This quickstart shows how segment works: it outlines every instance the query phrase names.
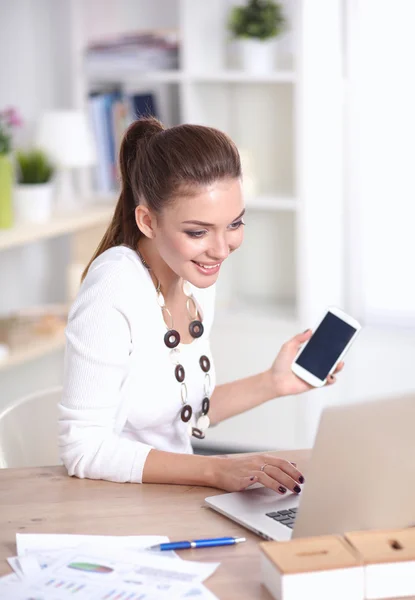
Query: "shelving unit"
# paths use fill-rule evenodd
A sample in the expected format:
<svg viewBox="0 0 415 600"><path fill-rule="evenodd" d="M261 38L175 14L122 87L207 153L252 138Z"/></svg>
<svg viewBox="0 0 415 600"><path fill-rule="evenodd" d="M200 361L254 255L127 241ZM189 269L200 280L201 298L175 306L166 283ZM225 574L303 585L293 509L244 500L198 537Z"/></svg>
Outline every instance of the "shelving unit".
<svg viewBox="0 0 415 600"><path fill-rule="evenodd" d="M8 230L0 230L0 251L9 249L18 246L63 235L74 233L91 228L102 226L108 224L114 210L114 205L109 202L102 204L90 204L86 203L85 207L79 209L79 211L64 214L59 212L48 222L40 224L17 224L12 228Z"/></svg>
<svg viewBox="0 0 415 600"><path fill-rule="evenodd" d="M85 200L78 210L68 213L56 213L48 222L40 224L17 224L9 230L0 230L0 252L9 250L16 247L67 235L71 236L71 246L74 260L81 260L82 250L90 257L98 239L109 223L114 210L115 200L115 195L106 197L96 196ZM0 361L0 373L50 354L63 348L65 342L64 331L48 336L43 334L24 346L12 350L8 356Z"/></svg>

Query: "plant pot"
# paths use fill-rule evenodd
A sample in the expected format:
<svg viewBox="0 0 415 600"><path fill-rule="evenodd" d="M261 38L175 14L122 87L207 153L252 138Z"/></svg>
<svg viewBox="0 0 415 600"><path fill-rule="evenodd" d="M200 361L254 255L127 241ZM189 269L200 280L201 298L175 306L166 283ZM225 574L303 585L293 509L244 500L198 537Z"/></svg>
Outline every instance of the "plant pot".
<svg viewBox="0 0 415 600"><path fill-rule="evenodd" d="M266 74L274 71L275 65L276 44L274 39L264 41L257 39L245 39L239 41L242 67L245 71L254 74Z"/></svg>
<svg viewBox="0 0 415 600"><path fill-rule="evenodd" d="M12 197L13 175L13 166L10 157L5 154L0 154L0 229L4 229L12 227L13 223L13 210Z"/></svg>
<svg viewBox="0 0 415 600"><path fill-rule="evenodd" d="M14 205L16 221L20 223L43 223L49 221L52 215L54 185L52 181L44 184L21 184L16 186L14 192Z"/></svg>

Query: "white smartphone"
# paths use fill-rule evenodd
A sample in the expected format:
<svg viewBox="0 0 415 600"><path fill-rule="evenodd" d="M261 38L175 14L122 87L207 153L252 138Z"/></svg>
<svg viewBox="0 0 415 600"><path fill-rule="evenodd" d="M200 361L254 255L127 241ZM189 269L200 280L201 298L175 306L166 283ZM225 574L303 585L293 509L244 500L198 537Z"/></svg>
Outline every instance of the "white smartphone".
<svg viewBox="0 0 415 600"><path fill-rule="evenodd" d="M361 325L354 319L337 307L329 307L315 329L312 336L303 346L298 353L292 364L292 371L303 380L315 387L320 387L325 384L329 375L333 373L339 363L343 358L361 329Z"/></svg>

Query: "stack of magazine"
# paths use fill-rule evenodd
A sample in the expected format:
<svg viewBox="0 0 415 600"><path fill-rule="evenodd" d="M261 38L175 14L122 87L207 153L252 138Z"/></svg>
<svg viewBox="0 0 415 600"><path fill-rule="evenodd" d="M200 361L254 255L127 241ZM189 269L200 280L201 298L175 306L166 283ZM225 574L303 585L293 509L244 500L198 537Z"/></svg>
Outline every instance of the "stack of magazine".
<svg viewBox="0 0 415 600"><path fill-rule="evenodd" d="M154 30L121 35L113 38L105 39L89 45L86 52L85 60L87 70L99 73L100 69L115 70L125 70L137 72L172 69L177 69L179 64L179 46L177 30Z"/></svg>

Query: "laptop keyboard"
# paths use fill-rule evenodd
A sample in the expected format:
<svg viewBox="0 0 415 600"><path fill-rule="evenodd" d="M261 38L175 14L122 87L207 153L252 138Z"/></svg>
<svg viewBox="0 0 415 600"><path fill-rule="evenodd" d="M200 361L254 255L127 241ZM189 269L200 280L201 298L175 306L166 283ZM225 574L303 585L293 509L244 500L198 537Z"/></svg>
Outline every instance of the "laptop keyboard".
<svg viewBox="0 0 415 600"><path fill-rule="evenodd" d="M296 515L297 511L297 508L292 508L294 509L282 510L276 512L266 513L266 517L267 516L284 525L293 530Z"/></svg>

